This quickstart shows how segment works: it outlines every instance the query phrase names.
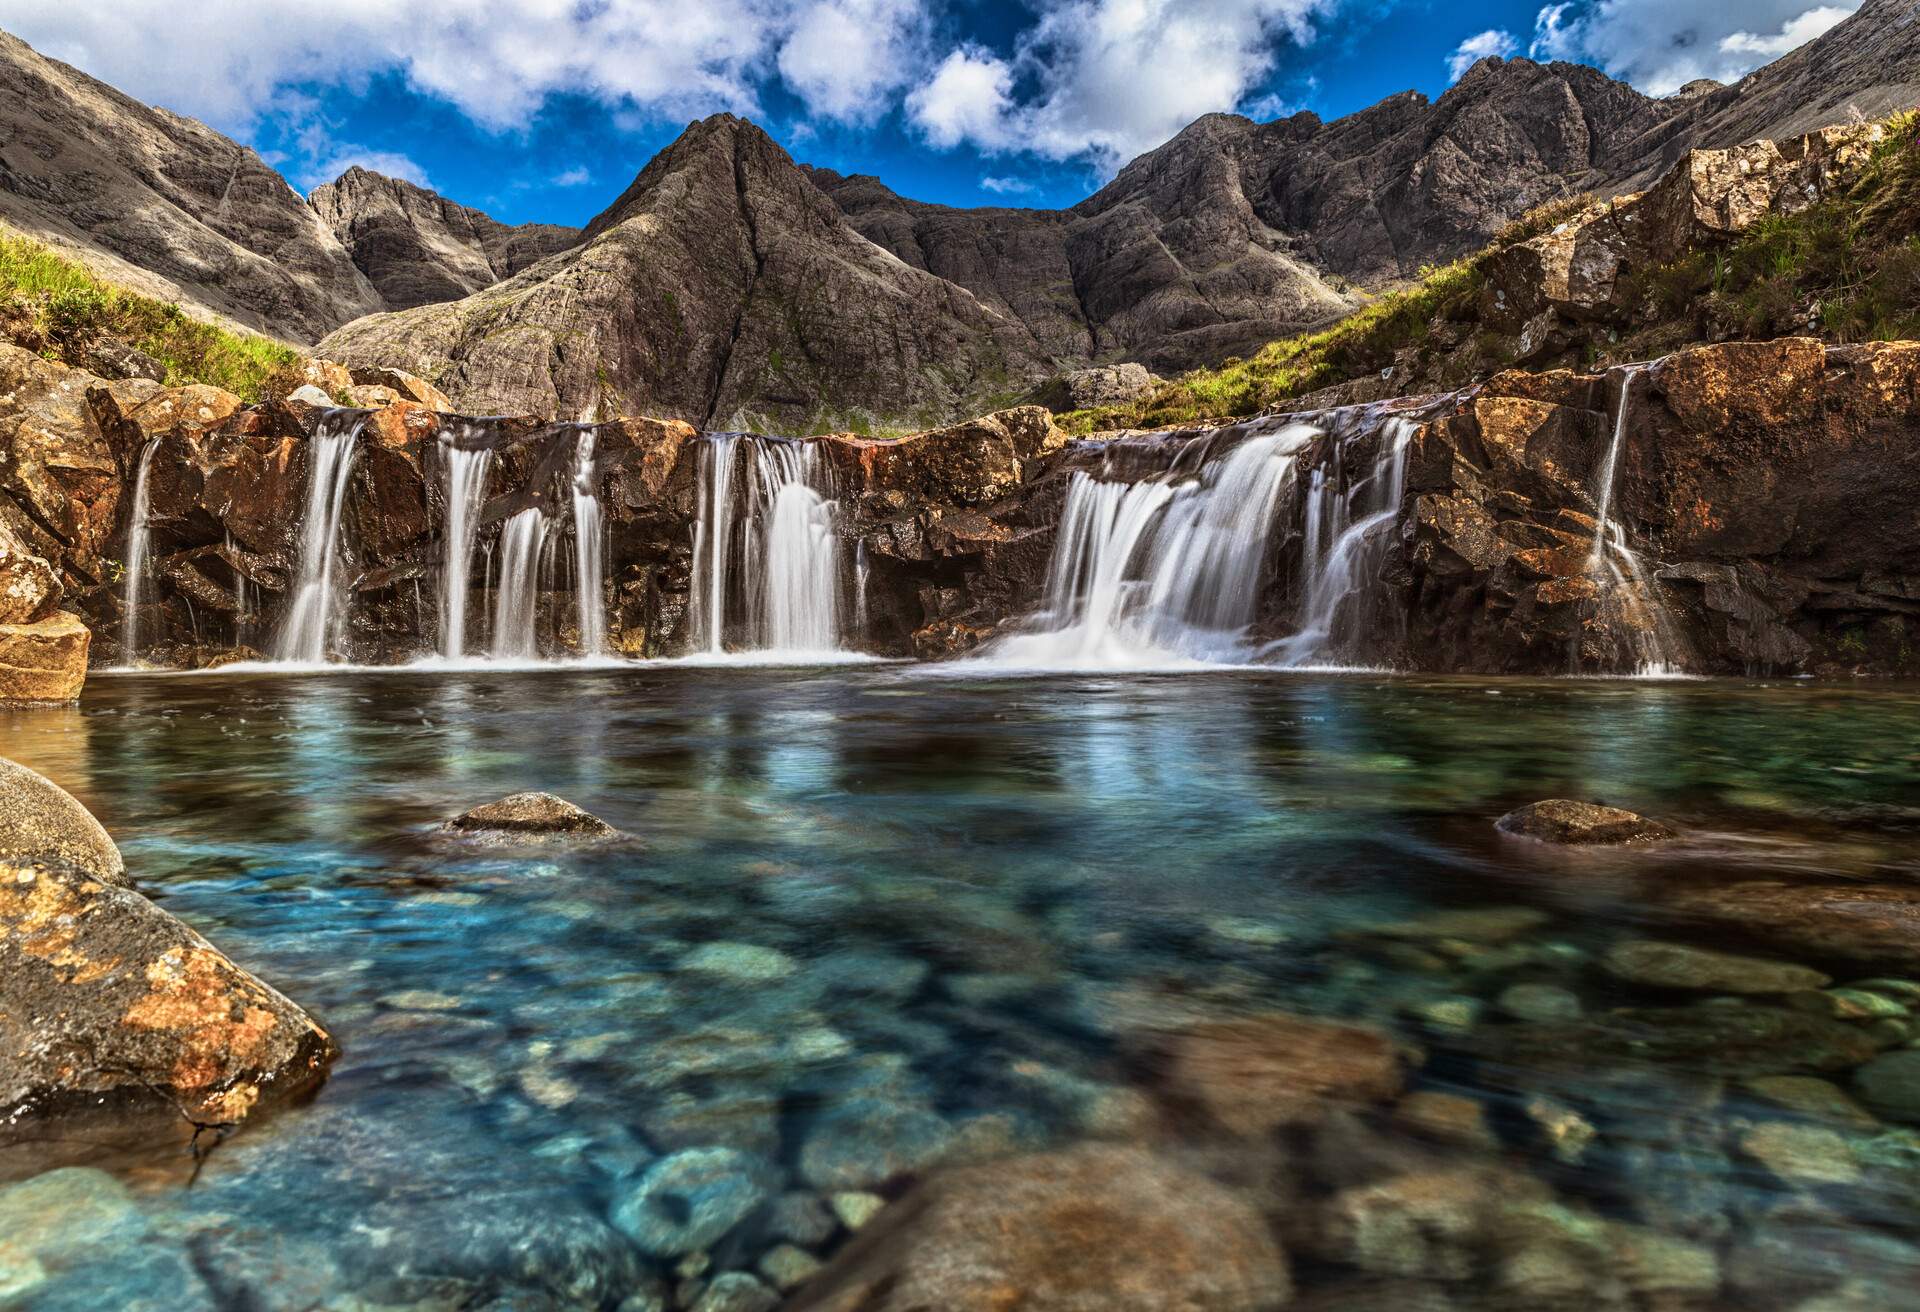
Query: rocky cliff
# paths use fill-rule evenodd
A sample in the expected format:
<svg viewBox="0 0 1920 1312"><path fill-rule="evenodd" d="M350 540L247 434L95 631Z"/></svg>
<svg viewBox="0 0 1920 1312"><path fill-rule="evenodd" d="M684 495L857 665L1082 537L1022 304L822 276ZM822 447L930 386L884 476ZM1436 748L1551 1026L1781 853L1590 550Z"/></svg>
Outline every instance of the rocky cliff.
<svg viewBox="0 0 1920 1312"><path fill-rule="evenodd" d="M574 242L579 230L551 224L507 225L420 186L354 166L338 179L313 190L308 201L380 295L387 309L402 309L464 297L511 276Z"/></svg>

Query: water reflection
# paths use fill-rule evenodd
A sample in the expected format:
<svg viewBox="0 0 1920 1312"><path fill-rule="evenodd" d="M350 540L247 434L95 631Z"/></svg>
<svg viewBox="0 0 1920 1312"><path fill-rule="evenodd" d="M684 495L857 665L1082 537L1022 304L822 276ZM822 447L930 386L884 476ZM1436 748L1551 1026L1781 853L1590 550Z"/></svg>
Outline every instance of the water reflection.
<svg viewBox="0 0 1920 1312"><path fill-rule="evenodd" d="M191 1191L167 1161L67 1177L57 1204L0 1192L0 1211L50 1205L116 1216L110 1228L39 1236L0 1305L129 1307L165 1288L168 1307L395 1306L764 1306L840 1250L873 1208L929 1176L1002 1228L1039 1224L1003 1209L1086 1173L1120 1182L1089 1201L1120 1236L1205 1195L1218 1247L1127 1250L1157 1305L1276 1306L1289 1279L1315 1307L1910 1307L1920 1139L1864 1073L1920 1040L1920 947L1899 968L1667 911L1668 897L1742 878L1910 880L1917 867L1920 697L1910 688L1498 682L1213 674L1176 678L928 679L902 667L807 673L651 667L637 671L101 679L80 710L9 712L5 751L74 788L112 827L146 888L334 1027L346 1053L318 1101L221 1147ZM531 855L447 848L427 831L475 802L526 788L557 792L644 840L636 850ZM1489 821L1514 804L1554 795L1603 797L1716 837L1669 853L1569 856L1494 839ZM1843 987L1788 996L1637 978L1615 956L1641 938L1811 964ZM1179 1281L1223 1263L1252 1283L1210 1304ZM1035 1287L1017 1244L991 1258L1008 1287ZM987 1163L977 1198L938 1169ZM887 1288L927 1292L928 1271L890 1270ZM971 1306L950 1287L928 1306Z"/></svg>

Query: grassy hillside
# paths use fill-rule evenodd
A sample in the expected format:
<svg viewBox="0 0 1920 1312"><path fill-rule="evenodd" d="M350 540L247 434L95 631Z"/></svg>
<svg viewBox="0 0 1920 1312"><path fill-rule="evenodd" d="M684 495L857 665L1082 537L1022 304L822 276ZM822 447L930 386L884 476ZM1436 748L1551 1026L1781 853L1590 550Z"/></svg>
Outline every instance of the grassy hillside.
<svg viewBox="0 0 1920 1312"><path fill-rule="evenodd" d="M1850 188L1796 215L1769 215L1727 246L1697 252L1635 276L1631 300L1639 307L1625 331L1594 328L1569 358L1545 363L1590 366L1655 356L1693 342L1814 333L1838 342L1920 337L1920 110L1889 119L1889 133ZM1483 251L1445 267L1427 270L1413 286L1386 294L1327 329L1272 342L1249 359L1233 359L1165 383L1143 402L1061 415L1062 426L1075 433L1118 428L1160 428L1260 413L1307 393L1388 369L1403 348L1416 347L1437 366L1423 376L1437 387L1451 387L1511 364L1511 342L1481 329L1476 312L1492 254L1550 229L1593 203L1592 197L1573 197L1536 210L1511 226Z"/></svg>
<svg viewBox="0 0 1920 1312"><path fill-rule="evenodd" d="M168 384L205 383L233 392L249 402L261 399L272 375L299 360L299 353L282 343L189 318L177 304L155 300L103 281L76 262L33 239L0 224L0 340L11 341L55 361L85 369L106 344L119 341L151 358Z"/></svg>

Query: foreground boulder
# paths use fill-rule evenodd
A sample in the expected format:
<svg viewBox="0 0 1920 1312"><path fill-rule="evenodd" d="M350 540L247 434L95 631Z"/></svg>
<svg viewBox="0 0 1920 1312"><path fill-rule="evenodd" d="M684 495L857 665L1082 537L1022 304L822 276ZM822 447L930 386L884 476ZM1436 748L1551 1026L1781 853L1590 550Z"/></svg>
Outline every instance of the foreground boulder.
<svg viewBox="0 0 1920 1312"><path fill-rule="evenodd" d="M80 618L65 612L58 612L32 623L0 625L0 703L60 703L76 701L84 685L92 634Z"/></svg>
<svg viewBox="0 0 1920 1312"><path fill-rule="evenodd" d="M443 832L485 840L502 841L605 839L620 836L620 831L564 799L548 793L533 791L518 793L472 809L445 824Z"/></svg>
<svg viewBox="0 0 1920 1312"><path fill-rule="evenodd" d="M45 860L61 864L109 885L131 887L119 849L102 825L70 794L37 772L0 757L0 859Z"/></svg>
<svg viewBox="0 0 1920 1312"><path fill-rule="evenodd" d="M1564 845L1617 845L1659 842L1676 837L1670 827L1623 809L1566 799L1550 799L1520 807L1501 817L1496 826L1502 833Z"/></svg>
<svg viewBox="0 0 1920 1312"><path fill-rule="evenodd" d="M1136 1148L1098 1145L963 1168L932 1176L871 1222L837 1260L800 1292L793 1307L824 1312L906 1312L936 1308L946 1312L1163 1312L1249 1312L1282 1307L1292 1295L1289 1267L1260 1213L1244 1198L1202 1175Z"/></svg>
<svg viewBox="0 0 1920 1312"><path fill-rule="evenodd" d="M31 1134L53 1116L75 1112L180 1117L197 1126L231 1126L318 1083L337 1053L329 1034L290 1001L237 966L203 938L139 894L58 864L0 860L0 1103L10 1109L9 1131Z"/></svg>

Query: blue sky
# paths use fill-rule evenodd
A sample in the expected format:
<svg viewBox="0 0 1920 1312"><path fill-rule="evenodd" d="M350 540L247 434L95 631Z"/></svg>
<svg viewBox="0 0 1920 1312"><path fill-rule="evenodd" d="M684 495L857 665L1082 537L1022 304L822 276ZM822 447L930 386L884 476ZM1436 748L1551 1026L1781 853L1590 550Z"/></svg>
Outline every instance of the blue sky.
<svg viewBox="0 0 1920 1312"><path fill-rule="evenodd" d="M255 147L303 192L354 163L413 179L510 222L585 223L693 118L724 109L751 116L802 161L877 176L904 195L951 204L1068 205L1091 193L1123 163L1206 111L1233 110L1264 119L1306 108L1332 119L1411 87L1437 98L1481 52L1584 60L1658 96L1699 75L1732 80L1843 19L1861 0L1032 0L337 0L117 0L112 6L0 0L0 27L144 100L199 117Z"/></svg>

